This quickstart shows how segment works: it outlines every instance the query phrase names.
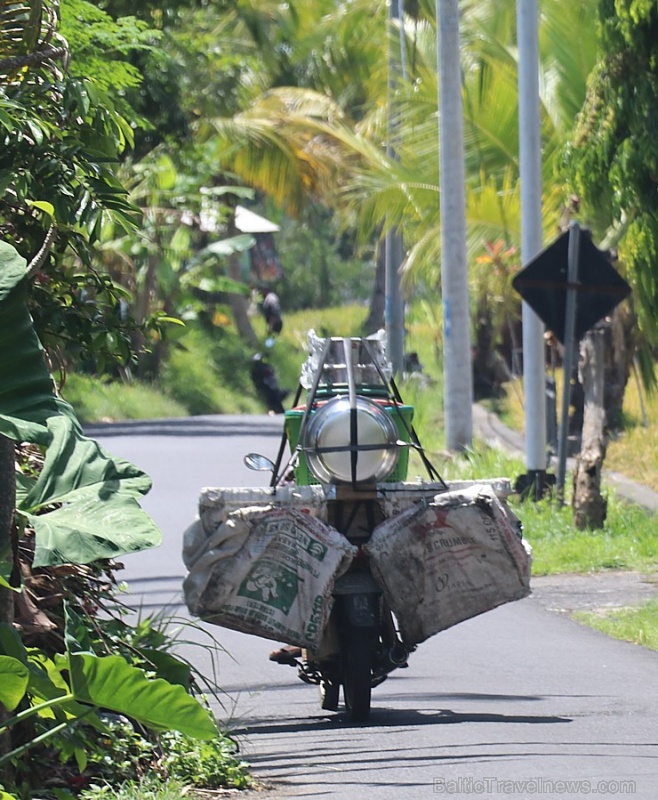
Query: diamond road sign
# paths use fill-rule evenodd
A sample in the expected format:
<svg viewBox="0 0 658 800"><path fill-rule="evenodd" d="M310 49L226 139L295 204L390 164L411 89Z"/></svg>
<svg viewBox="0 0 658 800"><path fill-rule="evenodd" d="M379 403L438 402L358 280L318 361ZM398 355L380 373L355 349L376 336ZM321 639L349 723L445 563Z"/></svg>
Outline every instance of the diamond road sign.
<svg viewBox="0 0 658 800"><path fill-rule="evenodd" d="M572 287L568 283L569 230L531 261L512 281L512 286L563 345L565 334L567 288L574 288L576 292L575 338L578 342L590 328L607 315L624 299L630 294L631 288L612 266L608 258L592 242L587 235L580 235L577 280Z"/></svg>

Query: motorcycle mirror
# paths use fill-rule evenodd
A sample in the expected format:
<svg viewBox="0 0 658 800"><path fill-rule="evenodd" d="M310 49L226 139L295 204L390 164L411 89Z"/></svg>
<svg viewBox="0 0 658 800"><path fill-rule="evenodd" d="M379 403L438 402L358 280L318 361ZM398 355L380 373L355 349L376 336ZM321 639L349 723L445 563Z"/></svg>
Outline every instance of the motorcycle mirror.
<svg viewBox="0 0 658 800"><path fill-rule="evenodd" d="M256 453L249 453L244 458L245 465L250 469L256 471L274 471L274 464L270 459L263 455Z"/></svg>

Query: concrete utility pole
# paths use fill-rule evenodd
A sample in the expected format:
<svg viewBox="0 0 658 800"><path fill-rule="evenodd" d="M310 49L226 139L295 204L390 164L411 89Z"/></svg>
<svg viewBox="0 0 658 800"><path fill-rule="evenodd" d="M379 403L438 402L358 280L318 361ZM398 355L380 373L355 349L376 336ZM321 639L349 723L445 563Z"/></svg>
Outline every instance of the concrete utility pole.
<svg viewBox="0 0 658 800"><path fill-rule="evenodd" d="M540 117L538 70L539 59L538 44L538 17L537 0L517 0L518 81L519 105L519 139L520 155L522 243L521 247L522 261L525 265L541 251L543 238ZM536 498L541 495L544 486L547 462L546 433L546 398L544 325L532 309L524 301L522 306L524 391L525 397L525 454L528 484L534 485Z"/></svg>
<svg viewBox="0 0 658 800"><path fill-rule="evenodd" d="M404 366L404 302L402 296L400 282L400 269L403 259L403 246L401 234L396 228L387 232L385 238L385 326L387 337L387 356L391 363L394 376L402 375ZM402 0L390 0L389 9L389 28L392 34L389 38L388 121L388 143L387 152L390 158L395 158L395 145L398 134L398 119L395 107L395 95L397 83L405 68L403 56L402 42L403 32L401 34L400 57L394 52L392 31L396 21L401 20L403 15Z"/></svg>
<svg viewBox="0 0 658 800"><path fill-rule="evenodd" d="M471 446L473 434L473 385L470 328L470 318L466 244L465 180L463 119L458 0L436 0L439 88L440 219L441 223L441 264L443 307L445 411L446 443L449 450L457 451Z"/></svg>

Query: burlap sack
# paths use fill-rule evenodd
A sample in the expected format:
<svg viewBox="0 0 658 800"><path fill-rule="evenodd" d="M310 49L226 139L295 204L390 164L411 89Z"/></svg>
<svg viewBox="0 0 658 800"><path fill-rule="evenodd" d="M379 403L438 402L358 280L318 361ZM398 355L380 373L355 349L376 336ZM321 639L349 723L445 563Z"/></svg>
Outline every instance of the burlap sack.
<svg viewBox="0 0 658 800"><path fill-rule="evenodd" d="M331 595L336 578L346 570L357 551L341 534L310 514L294 509L251 507L231 512L208 539L204 554L197 552L183 585L186 602L191 613L215 624L314 650L318 647L332 607L333 599Z"/></svg>
<svg viewBox="0 0 658 800"><path fill-rule="evenodd" d="M398 621L403 640L410 645L420 643L435 633L505 603L523 598L530 593L530 557L521 537L518 521L489 485L477 485L467 489L439 494L428 504L420 504L386 520L375 530L365 549L370 557L372 571Z"/></svg>

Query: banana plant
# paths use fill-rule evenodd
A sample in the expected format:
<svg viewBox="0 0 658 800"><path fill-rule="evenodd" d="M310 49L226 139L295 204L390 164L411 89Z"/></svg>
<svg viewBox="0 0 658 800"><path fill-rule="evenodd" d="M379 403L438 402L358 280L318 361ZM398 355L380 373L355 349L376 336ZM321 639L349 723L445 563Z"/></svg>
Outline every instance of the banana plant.
<svg viewBox="0 0 658 800"><path fill-rule="evenodd" d="M0 766L22 755L28 750L83 723L101 731L105 728L99 712L106 711L121 714L154 731L176 730L192 738L211 740L217 737L218 731L212 714L177 681L175 676L181 663L172 657L162 675L150 676L118 655L98 656L80 633L76 615L66 609L66 652L49 659L41 650L25 647L18 633L10 625L0 624L0 703L11 715L0 724L0 734L31 717L40 719L37 734L9 752L0 755ZM82 747L75 755L82 770L86 764L86 756Z"/></svg>
<svg viewBox="0 0 658 800"><path fill-rule="evenodd" d="M115 557L158 545L162 539L159 529L139 505L138 498L150 489L150 478L135 465L111 455L95 441L85 436L72 408L58 397L52 377L47 368L43 349L35 332L26 302L28 280L25 261L10 244L0 242L0 370L0 434L15 442L35 443L45 448L45 465L36 479L18 472L16 479L16 507L18 523L31 526L36 536L35 567L65 563L85 564L99 559Z"/></svg>

